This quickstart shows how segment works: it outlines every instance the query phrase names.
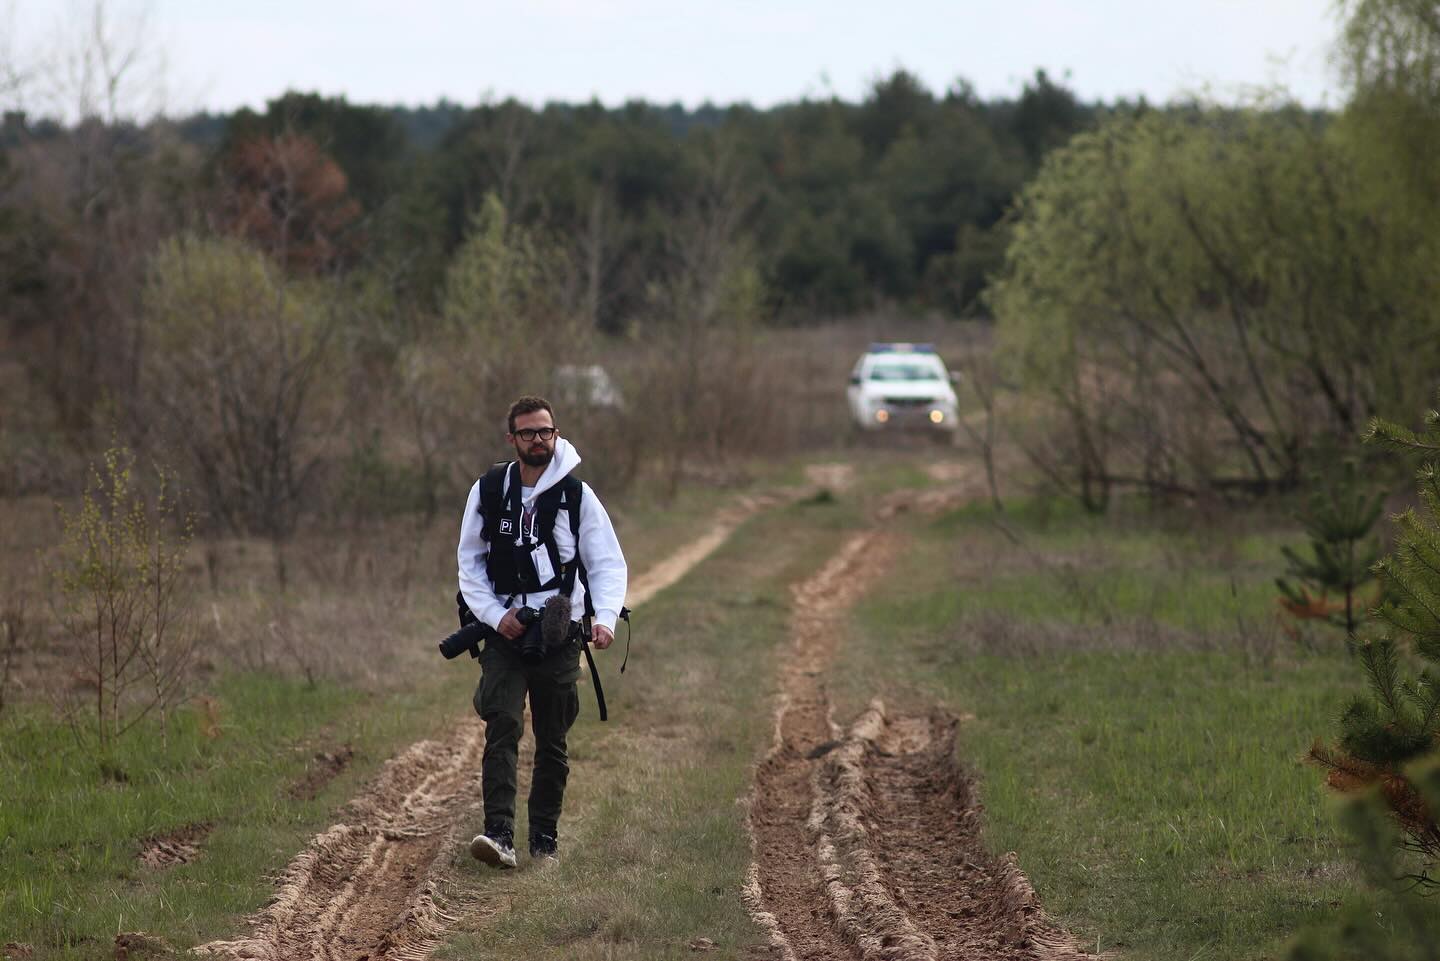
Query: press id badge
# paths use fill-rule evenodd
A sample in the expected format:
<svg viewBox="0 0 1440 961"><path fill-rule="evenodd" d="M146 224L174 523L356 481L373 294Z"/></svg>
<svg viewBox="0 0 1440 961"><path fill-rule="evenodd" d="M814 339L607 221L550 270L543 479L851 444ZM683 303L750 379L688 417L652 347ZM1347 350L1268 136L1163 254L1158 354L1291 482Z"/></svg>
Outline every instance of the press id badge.
<svg viewBox="0 0 1440 961"><path fill-rule="evenodd" d="M531 551L531 557L537 576L537 583L544 584L551 580L554 576L554 571L550 560L549 553L544 544L540 543Z"/></svg>

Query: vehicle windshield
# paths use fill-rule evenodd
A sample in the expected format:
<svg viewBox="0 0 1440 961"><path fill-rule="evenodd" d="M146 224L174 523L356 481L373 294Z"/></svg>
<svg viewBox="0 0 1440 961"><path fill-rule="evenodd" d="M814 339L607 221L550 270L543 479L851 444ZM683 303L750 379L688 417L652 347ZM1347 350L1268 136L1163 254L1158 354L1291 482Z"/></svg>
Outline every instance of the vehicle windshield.
<svg viewBox="0 0 1440 961"><path fill-rule="evenodd" d="M886 362L872 367L868 378L873 381L901 382L906 381L932 381L942 379L940 373L933 365L914 362Z"/></svg>

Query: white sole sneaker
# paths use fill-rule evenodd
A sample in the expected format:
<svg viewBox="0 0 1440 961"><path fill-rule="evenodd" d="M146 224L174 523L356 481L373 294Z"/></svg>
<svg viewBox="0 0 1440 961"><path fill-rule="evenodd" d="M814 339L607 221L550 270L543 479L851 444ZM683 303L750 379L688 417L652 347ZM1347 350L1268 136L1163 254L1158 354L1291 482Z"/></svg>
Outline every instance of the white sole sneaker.
<svg viewBox="0 0 1440 961"><path fill-rule="evenodd" d="M517 864L516 856L513 848L503 846L499 843L483 834L477 836L471 841L470 850L471 855L483 863L500 868L515 868Z"/></svg>

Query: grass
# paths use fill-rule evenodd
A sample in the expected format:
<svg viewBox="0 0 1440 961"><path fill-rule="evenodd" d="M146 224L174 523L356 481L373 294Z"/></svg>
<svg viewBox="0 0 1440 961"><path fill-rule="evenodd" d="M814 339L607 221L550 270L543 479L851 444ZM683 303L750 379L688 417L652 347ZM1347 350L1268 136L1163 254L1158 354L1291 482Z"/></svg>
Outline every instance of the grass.
<svg viewBox="0 0 1440 961"><path fill-rule="evenodd" d="M959 755L979 774L991 849L1015 851L1046 907L1085 943L1135 959L1276 957L1299 928L1327 917L1360 887L1316 772L1298 761L1313 737L1331 734L1336 711L1360 681L1338 638L1320 654L1299 652L1273 628L1273 578L1287 531L1259 516L1187 529L1138 513L1100 522L1047 505L1020 504L1011 519L1025 546L1011 544L978 509L954 512L936 524L911 526L912 544L888 584L853 613L852 637L834 671L843 718L878 693L897 705L939 703L969 718L960 728Z"/></svg>
<svg viewBox="0 0 1440 961"><path fill-rule="evenodd" d="M429 733L439 717L443 688L387 697L382 711L365 692L324 683L314 688L281 676L252 674L225 676L214 685L209 708L191 707L173 718L166 743L153 723L130 733L104 758L78 748L68 727L35 710L6 717L0 742L0 839L0 940L33 944L39 958L94 958L120 931L156 931L178 946L228 934L237 915L254 909L269 897L271 878L355 787L356 774L383 762L395 745ZM137 858L144 839L200 823L212 826L199 859L167 870L148 869ZM351 745L357 762L310 801L289 798L285 789L299 779L317 749Z"/></svg>
<svg viewBox="0 0 1440 961"><path fill-rule="evenodd" d="M909 546L859 609L829 683L842 723L874 695L915 710L938 702L963 715L959 752L980 775L990 844L1017 853L1047 908L1088 943L1133 959L1276 957L1292 932L1346 900L1366 908L1316 774L1297 762L1312 737L1332 731L1334 710L1359 682L1339 647L1313 654L1296 649L1271 623L1278 546L1299 536L1266 518L1175 518L1125 512L1097 521L1055 501L1035 499L1009 505L1018 547L977 507L934 518L899 518ZM312 644L337 609L370 621L365 649L337 649L337 659L366 658L377 643L415 649L367 672L326 674L315 689L273 672L222 672L209 691L218 706L220 737L209 737L204 713L184 713L163 747L152 729L126 740L105 765L72 747L69 732L33 703L0 717L0 939L34 943L39 959L96 957L121 929L158 932L177 948L242 931L242 918L269 899L272 877L387 756L468 710L474 663L442 664L416 638L449 621L448 558L417 565L414 583L356 599L344 565L295 564L298 636ZM928 485L924 450L858 459L853 490L753 518L694 573L638 610L630 669L619 676L620 648L598 657L613 714L599 725L588 689L571 743L573 770L561 832L563 864L549 872L482 870L461 848L447 855L451 897L496 909L468 911L439 958L690 958L695 938L714 943L713 958L745 958L762 939L737 897L750 859L743 812L753 764L770 743L777 656L783 655L791 583L810 574L865 517L854 499L901 484ZM700 530L722 494L683 495L670 505L616 502L613 511L636 573ZM144 838L202 821L213 826L197 861L157 873L135 859ZM316 749L351 743L357 760L313 802L285 795ZM260 581L265 564L227 566L237 585ZM220 596L227 625L260 617ZM431 532L419 556L452 549L444 532Z"/></svg>
<svg viewBox="0 0 1440 961"><path fill-rule="evenodd" d="M77 747L69 730L38 696L0 711L0 941L32 944L41 961L109 955L116 932L142 930L160 934L176 949L243 931L243 919L273 895L273 877L380 765L407 743L435 733L470 709L474 662L445 663L433 653L433 639L453 627L453 535L449 524L422 529L404 518L359 529L303 538L287 548L291 578L288 591L275 590L271 549L255 542L229 541L216 545L219 587L200 591L202 612L222 627L224 643L206 648L202 661L218 672L201 686L212 708L195 701L173 719L167 744L154 724L134 730L103 760ZM730 494L695 488L664 505L638 497L607 499L635 572L708 527L710 513ZM628 698L646 687L646 662L671 648L662 601L644 612L630 673L614 676L619 657L601 656L617 721L604 735L623 727ZM146 868L136 858L145 839L197 823L211 826L197 861L161 871ZM313 800L297 800L286 794L316 750L353 747L352 764ZM26 676L32 691L65 665L49 652L57 641L47 629L32 638L35 659ZM265 625L284 612L295 646L282 650ZM44 526L32 503L5 507ZM296 677L302 662L320 680L312 687ZM691 723L691 712L672 705L678 722ZM736 734L732 750L748 742Z"/></svg>
<svg viewBox="0 0 1440 961"><path fill-rule="evenodd" d="M108 955L114 934L138 929L160 934L177 948L233 934L273 893L271 879L387 757L469 710L474 662L442 663L427 640L452 625L453 532L397 522L290 545L291 583L281 605L267 579L273 576L269 547L235 540L217 546L220 589L202 596L226 635L227 647L205 654L221 673L204 687L219 721L219 736L207 736L211 713L197 705L178 713L165 745L153 725L134 730L103 760L84 752L40 700L0 715L0 940L32 944L40 960ZM670 927L698 926L733 945L754 935L734 896L748 859L738 807L711 804L718 791L734 799L747 789L748 766L768 734L770 660L759 661L765 684L736 679L746 657L781 638L788 566L816 564L805 529L820 517L820 542L848 518L835 508L803 508L776 524L788 533L784 550L769 552L763 531L741 532L747 548L725 547L705 567L727 585L724 603L703 586L680 584L642 610L630 671L618 676L619 651L600 657L614 721L597 726L588 690L573 746L576 766L566 824L570 839L586 838L589 822L626 824L625 831L596 826L594 835L630 846L569 859L564 871L593 871L597 892L614 856L649 865L662 856L675 871L691 857L697 867L642 895L661 902L708 876L691 905L670 916ZM708 527L710 515L730 494L695 488L666 503L619 497L608 503L636 573ZM143 867L136 857L145 839L197 823L211 826L200 859L162 872ZM356 750L352 765L311 802L286 795L315 751L344 744ZM644 919L660 916L638 902L611 904L599 894L590 909L606 914L597 936L663 941ZM277 650L265 625L277 608L289 612L300 656ZM292 676L302 655L321 679L313 688ZM463 851L457 853L456 873L480 881ZM731 685L744 697L714 696L716 684ZM353 623L337 637L336 617ZM410 557L402 571L389 558ZM694 917L698 904L717 912ZM650 829L668 824L669 838Z"/></svg>

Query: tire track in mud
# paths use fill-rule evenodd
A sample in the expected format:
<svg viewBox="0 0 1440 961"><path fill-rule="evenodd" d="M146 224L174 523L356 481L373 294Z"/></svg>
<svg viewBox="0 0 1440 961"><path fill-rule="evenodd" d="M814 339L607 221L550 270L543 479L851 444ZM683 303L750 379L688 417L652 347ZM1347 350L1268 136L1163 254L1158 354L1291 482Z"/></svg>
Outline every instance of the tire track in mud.
<svg viewBox="0 0 1440 961"><path fill-rule="evenodd" d="M794 588L791 649L784 659L773 749L758 767L748 816L754 854L744 896L754 918L768 931L774 951L786 961L1049 961L1091 958L1046 917L1012 853L998 859L986 852L981 836L982 812L972 781L955 761L954 738L958 719L944 714L890 715L878 700L845 732L834 724L822 676L833 657L844 612L893 558L897 540L879 525L905 510L935 511L968 501L973 482L938 491L898 493L885 498L876 513L877 525L853 536L819 572Z"/></svg>
<svg viewBox="0 0 1440 961"><path fill-rule="evenodd" d="M461 844L460 831L480 803L479 771L484 742L484 722L469 714L445 740L420 740L387 762L371 786L342 809L342 821L316 836L282 873L272 902L250 920L250 936L198 945L191 952L202 956L260 961L421 961L430 955L461 916L499 915L507 904L480 895L452 904L442 893L444 855ZM792 502L815 491L810 487L745 497L716 514L707 532L636 577L627 595L628 606L637 607L677 581L726 541L742 523L760 511ZM820 465L811 475L811 485L848 483L848 465Z"/></svg>
<svg viewBox="0 0 1440 961"><path fill-rule="evenodd" d="M483 724L473 718L449 741L419 741L385 764L371 788L344 808L344 820L316 836L283 872L275 898L254 920L251 936L239 940L213 942L194 948L195 953L214 957L288 961L301 958L347 961L376 958L407 959L425 957L454 918L440 907L433 868L442 851L459 840L454 835L478 791L477 773L483 745Z"/></svg>

